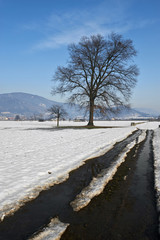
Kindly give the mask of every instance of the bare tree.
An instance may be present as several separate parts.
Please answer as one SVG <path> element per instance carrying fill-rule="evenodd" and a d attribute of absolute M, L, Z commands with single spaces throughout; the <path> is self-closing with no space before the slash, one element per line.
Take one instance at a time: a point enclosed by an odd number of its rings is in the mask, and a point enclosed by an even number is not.
<path fill-rule="evenodd" d="M 57 127 L 59 127 L 59 124 L 60 118 L 64 118 L 67 114 L 68 113 L 64 110 L 63 106 L 59 105 L 54 105 L 48 109 L 48 112 L 50 112 L 50 115 L 57 119 Z"/>
<path fill-rule="evenodd" d="M 20 121 L 21 119 L 19 115 L 16 115 L 14 120 L 16 121 Z"/>
<path fill-rule="evenodd" d="M 124 106 L 131 96 L 131 91 L 137 82 L 136 78 L 138 74 L 138 69 L 136 65 L 132 64 L 133 58 L 136 54 L 136 50 L 135 50 L 131 40 L 124 40 L 122 36 L 114 33 L 111 33 L 106 40 L 102 35 L 97 35 L 89 37 L 83 37 L 78 44 L 71 44 L 69 47 L 69 51 L 70 59 L 67 67 L 58 66 L 53 79 L 55 86 L 52 90 L 52 94 L 63 94 L 68 93 L 70 102 L 74 102 L 87 107 L 89 111 L 89 120 L 88 125 L 93 125 L 93 121 L 94 109 L 99 109 L 104 113 L 109 108 Z"/>

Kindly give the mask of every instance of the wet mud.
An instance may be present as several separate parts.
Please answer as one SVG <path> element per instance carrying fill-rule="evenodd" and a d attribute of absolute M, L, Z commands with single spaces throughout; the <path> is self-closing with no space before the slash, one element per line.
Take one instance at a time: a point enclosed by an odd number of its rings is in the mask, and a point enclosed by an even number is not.
<path fill-rule="evenodd" d="M 126 146 L 127 144 L 136 139 L 137 139 L 141 132 L 142 131 L 138 130 L 124 140 L 116 144 L 115 144 L 114 148 L 102 156 L 93 159 L 87 160 L 85 164 L 73 171 L 69 174 L 69 178 L 64 182 L 60 184 L 55 185 L 48 190 L 42 191 L 36 199 L 26 204 L 17 211 L 14 215 L 6 217 L 3 222 L 0 223 L 0 240 L 23 240 L 27 239 L 33 235 L 34 233 L 39 231 L 49 223 L 51 218 L 58 216 L 61 221 L 64 222 L 73 224 L 79 228 L 75 230 L 82 233 L 83 233 L 83 227 L 81 231 L 81 224 L 79 224 L 79 214 L 83 214 L 83 210 L 78 213 L 73 212 L 73 210 L 70 205 L 70 202 L 74 200 L 77 194 L 79 194 L 83 188 L 87 186 L 91 181 L 93 177 L 97 175 L 101 170 L 106 168 L 110 166 L 116 159 L 116 158 Z M 89 226 L 87 220 L 90 221 L 87 216 L 85 221 L 80 217 L 82 222 L 82 226 Z M 64 234 L 64 239 L 82 239 L 84 238 L 77 238 L 73 236 L 66 238 Z M 90 239 L 94 240 L 99 238 L 93 238 L 94 233 L 91 238 L 86 237 L 85 239 Z M 101 221 L 95 225 L 103 225 L 103 218 Z M 96 210 L 97 206 L 95 206 L 95 214 L 98 212 Z M 98 218 L 98 215 L 94 217 Z M 71 234 L 68 231 L 67 234 Z"/>
<path fill-rule="evenodd" d="M 153 150 L 152 149 L 152 132 L 149 131 L 145 142 L 139 146 L 134 147 L 128 155 L 126 160 L 119 168 L 112 181 L 109 182 L 105 188 L 102 194 L 94 198 L 88 206 L 76 213 L 72 219 L 72 222 L 60 240 L 156 240 L 160 239 L 158 232 L 158 216 L 156 206 L 156 200 L 154 186 Z"/>

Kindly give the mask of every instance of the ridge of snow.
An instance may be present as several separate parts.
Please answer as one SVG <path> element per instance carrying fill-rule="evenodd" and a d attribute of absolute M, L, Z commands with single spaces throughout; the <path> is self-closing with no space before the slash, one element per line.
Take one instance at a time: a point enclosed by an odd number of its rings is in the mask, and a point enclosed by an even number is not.
<path fill-rule="evenodd" d="M 27 239 L 30 240 L 59 240 L 69 225 L 69 224 L 61 222 L 58 218 L 59 217 L 55 218 L 51 219 L 51 220 L 47 227 L 43 228 L 43 229 L 40 233 L 36 234 L 34 237 Z"/>

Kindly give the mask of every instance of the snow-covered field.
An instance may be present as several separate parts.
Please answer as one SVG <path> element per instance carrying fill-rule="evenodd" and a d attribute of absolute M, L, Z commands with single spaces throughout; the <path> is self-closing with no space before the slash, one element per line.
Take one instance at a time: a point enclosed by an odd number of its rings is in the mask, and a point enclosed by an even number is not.
<path fill-rule="evenodd" d="M 131 126 L 131 121 L 110 121 L 96 122 L 95 125 L 104 126 L 117 126 L 117 128 L 76 129 L 68 128 L 58 130 L 55 128 L 56 122 L 6 122 L 0 121 L 0 203 L 0 217 L 2 221 L 7 213 L 14 211 L 26 201 L 36 197 L 41 190 L 64 180 L 68 177 L 68 173 L 72 170 L 83 164 L 85 160 L 91 157 L 99 155 L 105 152 L 111 148 L 115 142 L 119 141 L 125 138 L 137 128 L 144 129 L 155 129 L 154 146 L 156 162 L 155 166 L 156 168 L 157 189 L 160 190 L 160 162 L 159 151 L 160 141 L 160 133 L 159 122 L 151 122 L 138 124 L 135 126 Z M 83 122 L 69 122 L 65 121 L 60 123 L 60 126 L 74 126 L 87 125 Z"/>

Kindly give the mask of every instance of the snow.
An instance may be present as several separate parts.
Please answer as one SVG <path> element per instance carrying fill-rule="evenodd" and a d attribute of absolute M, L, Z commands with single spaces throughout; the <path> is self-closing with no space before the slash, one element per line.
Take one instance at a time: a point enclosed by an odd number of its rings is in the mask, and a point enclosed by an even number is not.
<path fill-rule="evenodd" d="M 159 191 L 160 175 L 159 177 L 160 169 L 159 151 L 160 137 L 159 122 L 139 122 L 133 121 L 137 124 L 135 126 L 131 126 L 131 121 L 104 121 L 95 123 L 96 126 L 109 126 L 114 128 L 98 128 L 92 129 L 64 128 L 56 129 L 56 121 L 52 122 L 39 122 L 29 121 L 25 122 L 0 121 L 0 190 L 0 217 L 2 221 L 6 215 L 16 211 L 18 208 L 26 202 L 34 198 L 43 190 L 56 183 L 61 182 L 68 178 L 69 172 L 83 164 L 86 159 L 102 154 L 112 148 L 115 143 L 125 138 L 138 128 L 146 130 L 151 129 L 155 131 L 154 140 L 154 149 L 156 161 L 156 185 L 157 191 Z M 82 126 L 86 125 L 86 122 L 73 122 L 62 121 L 59 126 Z"/>
<path fill-rule="evenodd" d="M 158 128 L 160 124 L 160 122 L 156 122 L 152 121 L 154 122 L 145 122 L 142 124 L 135 125 L 140 129 L 153 130 L 154 130 Z"/>
<path fill-rule="evenodd" d="M 155 186 L 157 194 L 157 206 L 159 213 L 159 234 L 160 232 L 160 128 L 159 128 L 154 131 L 153 145 L 154 151 L 154 156 L 155 162 L 154 160 L 155 168 Z"/>
<path fill-rule="evenodd" d="M 0 122 L 0 145 L 1 149 L 0 176 L 0 217 L 2 221 L 6 214 L 16 211 L 19 207 L 29 200 L 36 197 L 40 191 L 58 182 L 62 182 L 68 177 L 68 173 L 72 170 L 83 164 L 85 159 L 101 154 L 111 148 L 114 143 L 125 138 L 137 128 L 128 126 L 128 122 L 122 125 L 128 127 L 116 128 L 78 129 L 68 129 L 58 130 L 52 127 L 56 122 L 12 122 Z M 73 122 L 69 125 L 78 124 Z M 113 122 L 113 125 L 118 124 Z"/>
<path fill-rule="evenodd" d="M 156 173 L 155 175 L 156 187 L 159 194 L 159 199 L 160 197 L 160 127 L 158 130 L 157 128 L 154 132 L 153 145 L 154 149 L 155 165 L 155 173 Z"/>
<path fill-rule="evenodd" d="M 59 240 L 64 232 L 68 226 L 70 224 L 63 223 L 57 218 L 52 218 L 48 226 L 42 230 L 42 231 L 32 238 L 28 239 L 31 240 Z"/>

